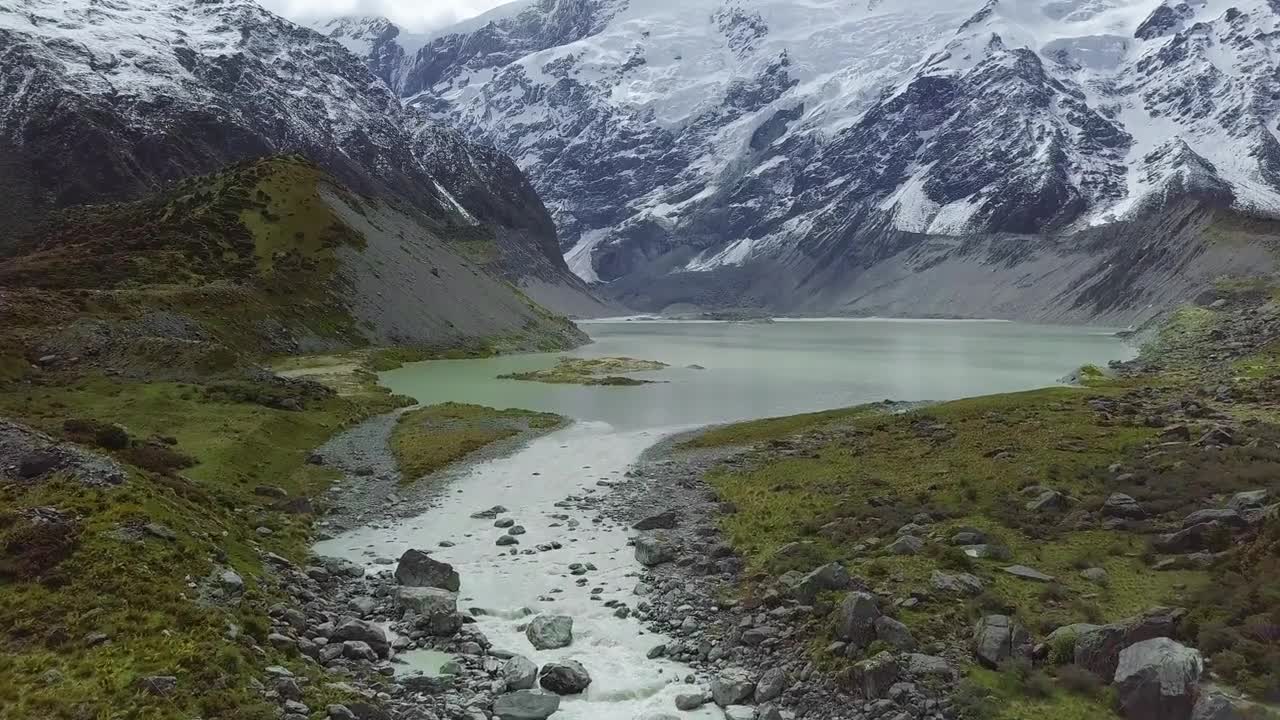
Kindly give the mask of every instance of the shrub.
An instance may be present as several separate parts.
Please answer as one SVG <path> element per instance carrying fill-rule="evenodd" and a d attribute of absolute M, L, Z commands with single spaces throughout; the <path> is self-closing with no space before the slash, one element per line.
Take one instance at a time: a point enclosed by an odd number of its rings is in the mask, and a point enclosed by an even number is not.
<path fill-rule="evenodd" d="M 987 720 L 997 716 L 1001 709 L 1001 705 L 993 693 L 981 685 L 971 680 L 967 679 L 960 683 L 953 698 L 957 716 L 963 720 Z"/>
<path fill-rule="evenodd" d="M 189 468 L 196 464 L 195 459 L 185 454 L 163 445 L 149 443 L 131 448 L 123 454 L 126 461 L 140 468 L 162 475 L 168 475 L 177 470 Z"/>
<path fill-rule="evenodd" d="M 128 433 L 121 427 L 114 425 L 103 425 L 97 429 L 94 437 L 96 444 L 103 448 L 111 450 L 123 450 L 129 447 L 131 441 Z"/>
<path fill-rule="evenodd" d="M 1071 693 L 1088 697 L 1095 697 L 1101 693 L 1103 686 L 1102 679 L 1088 670 L 1073 664 L 1069 664 L 1057 669 L 1057 680 L 1061 687 Z"/>

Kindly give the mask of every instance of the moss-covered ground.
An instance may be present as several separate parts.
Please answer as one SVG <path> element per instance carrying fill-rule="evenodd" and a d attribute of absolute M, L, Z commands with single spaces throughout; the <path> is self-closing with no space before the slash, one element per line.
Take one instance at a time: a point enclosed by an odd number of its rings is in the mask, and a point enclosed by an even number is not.
<path fill-rule="evenodd" d="M 305 462 L 310 451 L 342 427 L 399 403 L 376 389 L 344 396 L 298 397 L 302 410 L 279 410 L 211 385 L 126 381 L 94 375 L 73 377 L 45 377 L 36 383 L 6 386 L 0 394 L 0 416 L 17 419 L 59 437 L 86 441 L 75 433 L 76 425 L 116 425 L 131 438 L 131 448 L 93 448 L 124 463 L 130 473 L 124 485 L 110 488 L 85 487 L 73 478 L 3 485 L 0 536 L 6 559 L 0 575 L 0 717 L 273 718 L 277 710 L 248 685 L 265 664 L 285 664 L 302 674 L 315 672 L 269 647 L 265 610 L 278 596 L 263 569 L 259 553 L 269 551 L 302 561 L 308 544 L 310 514 L 284 511 L 283 500 L 262 497 L 254 489 L 265 484 L 283 489 L 288 499 L 319 497 L 332 478 L 329 470 Z M 53 507 L 77 517 L 76 544 L 61 561 L 24 562 L 32 548 L 19 519 L 25 509 Z M 202 604 L 199 586 L 215 567 L 231 567 L 245 578 L 246 594 L 238 605 Z M 175 693 L 161 697 L 142 692 L 138 679 L 151 675 L 176 675 L 183 678 Z M 156 464 L 152 454 L 137 451 L 157 438 L 183 461 L 175 465 Z M 309 693 L 316 707 L 329 695 L 317 678 Z M 154 523 L 172 531 L 172 539 L 140 530 Z M 95 632 L 106 635 L 102 643 L 93 642 Z"/>
<path fill-rule="evenodd" d="M 556 414 L 514 409 L 501 410 L 482 406 L 456 403 L 445 403 L 408 411 L 401 415 L 391 436 L 391 448 L 397 460 L 404 482 L 413 482 L 501 441 L 521 435 L 546 432 L 561 426 L 566 419 Z"/>

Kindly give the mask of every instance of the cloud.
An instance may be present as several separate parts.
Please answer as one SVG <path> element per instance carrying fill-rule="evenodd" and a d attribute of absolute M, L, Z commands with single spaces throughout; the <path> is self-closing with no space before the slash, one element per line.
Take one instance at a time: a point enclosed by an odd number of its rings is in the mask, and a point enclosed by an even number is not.
<path fill-rule="evenodd" d="M 410 31 L 424 31 L 444 26 L 474 16 L 511 0 L 258 0 L 262 5 L 272 11 L 301 23 L 342 16 L 378 15 L 386 17 Z"/>

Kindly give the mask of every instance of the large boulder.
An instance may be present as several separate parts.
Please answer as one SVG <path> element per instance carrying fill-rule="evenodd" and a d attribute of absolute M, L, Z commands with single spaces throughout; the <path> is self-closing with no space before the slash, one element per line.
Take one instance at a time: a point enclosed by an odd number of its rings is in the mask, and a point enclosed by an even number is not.
<path fill-rule="evenodd" d="M 662 536 L 642 536 L 636 538 L 634 542 L 634 550 L 636 561 L 649 568 L 675 559 L 674 547 Z"/>
<path fill-rule="evenodd" d="M 1240 512 L 1250 509 L 1260 508 L 1265 505 L 1268 495 L 1268 490 L 1264 489 L 1235 493 L 1226 503 L 1227 508 Z"/>
<path fill-rule="evenodd" d="M 1236 509 L 1203 509 L 1191 513 L 1184 518 L 1180 526 L 1184 529 L 1210 522 L 1217 522 L 1229 527 L 1242 528 L 1248 525 L 1245 519 Z"/>
<path fill-rule="evenodd" d="M 975 626 L 972 638 L 972 650 L 979 663 L 989 668 L 996 668 L 1002 662 L 1009 659 L 1029 658 L 1032 650 L 1032 642 L 1029 634 L 1016 619 L 1003 615 L 987 615 L 980 619 Z"/>
<path fill-rule="evenodd" d="M 1205 550 L 1219 550 L 1223 549 L 1220 545 L 1225 542 L 1224 534 L 1225 526 L 1216 521 L 1211 521 L 1193 525 L 1173 533 L 1158 536 L 1153 543 L 1153 548 L 1158 552 L 1164 554 L 1183 554 Z"/>
<path fill-rule="evenodd" d="M 561 702 L 560 697 L 556 695 L 532 690 L 519 690 L 501 696 L 496 699 L 493 706 L 494 715 L 501 720 L 545 720 L 558 710 Z"/>
<path fill-rule="evenodd" d="M 544 665 L 539 675 L 539 683 L 545 689 L 560 695 L 568 695 L 579 694 L 585 691 L 592 681 L 589 674 L 581 663 L 570 660 L 561 662 L 552 662 Z"/>
<path fill-rule="evenodd" d="M 569 646 L 572 642 L 573 618 L 566 616 L 539 615 L 530 622 L 526 629 L 526 636 L 534 647 L 539 650 L 546 650 L 563 648 Z"/>
<path fill-rule="evenodd" d="M 526 690 L 534 688 L 537 682 L 538 665 L 524 656 L 516 655 L 507 660 L 501 667 L 499 673 L 508 690 Z"/>
<path fill-rule="evenodd" d="M 904 556 L 911 556 L 918 555 L 924 547 L 924 540 L 912 535 L 902 535 L 884 547 L 885 552 L 891 555 Z"/>
<path fill-rule="evenodd" d="M 821 592 L 828 591 L 843 591 L 863 584 L 851 577 L 843 565 L 837 562 L 832 562 L 818 568 L 789 584 L 788 596 L 803 605 L 813 605 Z"/>
<path fill-rule="evenodd" d="M 757 681 L 749 671 L 741 668 L 726 668 L 716 675 L 711 683 L 710 688 L 712 698 L 715 703 L 722 708 L 742 703 L 751 699 L 755 691 Z"/>
<path fill-rule="evenodd" d="M 395 598 L 398 605 L 402 608 L 422 616 L 432 617 L 440 615 L 452 614 L 457 612 L 457 596 L 453 593 L 437 587 L 411 587 L 404 586 L 396 588 Z"/>
<path fill-rule="evenodd" d="M 460 588 L 460 576 L 450 564 L 434 560 L 426 552 L 415 549 L 408 549 L 400 558 L 394 574 L 397 581 L 400 585 L 411 587 L 428 587 L 439 588 L 457 593 Z"/>
<path fill-rule="evenodd" d="M 847 594 L 838 611 L 838 620 L 837 631 L 839 638 L 859 649 L 865 648 L 876 639 L 875 621 L 881 616 L 876 597 L 869 592 L 855 591 Z"/>
<path fill-rule="evenodd" d="M 343 618 L 333 630 L 329 636 L 329 640 L 341 642 L 350 641 L 357 641 L 366 643 L 379 655 L 385 656 L 390 648 L 385 632 L 375 624 L 355 618 Z"/>
<path fill-rule="evenodd" d="M 855 693 L 868 700 L 882 698 L 887 695 L 891 686 L 898 681 L 900 670 L 899 664 L 890 652 L 882 652 L 874 656 L 856 663 L 846 672 L 847 683 Z"/>
<path fill-rule="evenodd" d="M 1102 678 L 1108 678 L 1114 676 L 1120 651 L 1135 643 L 1153 638 L 1174 636 L 1185 611 L 1178 608 L 1157 607 L 1124 621 L 1081 631 L 1076 637 L 1074 652 L 1074 663 Z"/>
<path fill-rule="evenodd" d="M 1199 679 L 1203 669 L 1203 662 L 1199 652 L 1167 638 L 1161 637 L 1136 643 L 1121 651 L 1114 678 L 1122 714 L 1130 720 L 1189 720 L 1196 703 Z"/>

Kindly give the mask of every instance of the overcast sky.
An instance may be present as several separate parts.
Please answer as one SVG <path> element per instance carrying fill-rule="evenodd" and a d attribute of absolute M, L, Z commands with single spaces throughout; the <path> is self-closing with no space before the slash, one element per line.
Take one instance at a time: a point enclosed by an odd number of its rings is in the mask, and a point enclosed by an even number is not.
<path fill-rule="evenodd" d="M 265 7 L 298 22 L 303 23 L 320 18 L 327 18 L 349 15 L 379 15 L 387 17 L 408 30 L 417 31 L 432 29 L 476 15 L 511 0 L 257 0 Z"/>

